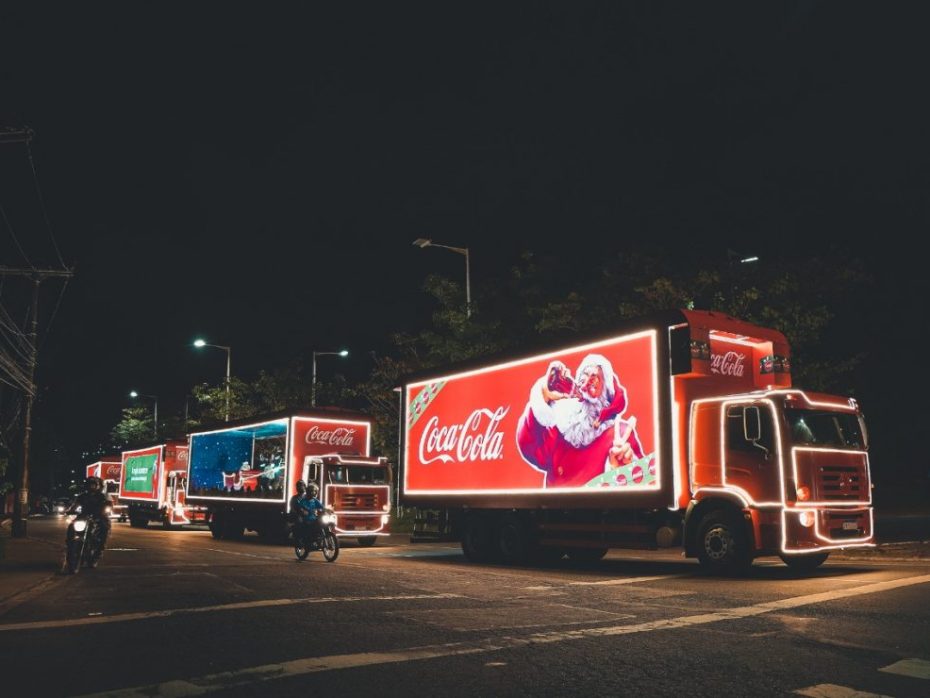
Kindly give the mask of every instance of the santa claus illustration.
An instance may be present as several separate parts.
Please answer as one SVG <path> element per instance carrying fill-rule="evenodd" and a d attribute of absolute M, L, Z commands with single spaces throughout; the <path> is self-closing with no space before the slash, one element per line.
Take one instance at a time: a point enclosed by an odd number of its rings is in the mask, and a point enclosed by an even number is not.
<path fill-rule="evenodd" d="M 643 447 L 635 430 L 635 418 L 620 419 L 627 406 L 627 395 L 609 361 L 603 355 L 591 354 L 584 358 L 574 379 L 564 363 L 557 361 L 551 362 L 545 374 L 532 387 L 527 405 L 517 427 L 517 444 L 524 459 L 537 469 L 546 473 L 546 487 L 582 487 L 608 469 L 618 467 L 644 455 Z"/>

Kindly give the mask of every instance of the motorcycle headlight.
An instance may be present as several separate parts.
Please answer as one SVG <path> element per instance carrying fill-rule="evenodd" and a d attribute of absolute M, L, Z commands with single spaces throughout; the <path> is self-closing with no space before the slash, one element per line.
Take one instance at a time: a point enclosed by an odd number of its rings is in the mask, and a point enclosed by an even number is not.
<path fill-rule="evenodd" d="M 87 526 L 87 522 L 84 520 L 75 520 L 73 523 L 73 527 L 75 532 L 83 532 Z"/>
<path fill-rule="evenodd" d="M 321 524 L 326 525 L 335 524 L 337 520 L 336 514 L 327 514 L 329 513 L 321 515 Z"/>

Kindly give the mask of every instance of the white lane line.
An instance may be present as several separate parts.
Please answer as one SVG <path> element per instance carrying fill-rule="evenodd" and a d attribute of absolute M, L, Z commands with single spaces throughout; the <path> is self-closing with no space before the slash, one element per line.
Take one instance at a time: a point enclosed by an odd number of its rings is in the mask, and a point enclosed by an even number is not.
<path fill-rule="evenodd" d="M 345 602 L 398 601 L 432 599 L 463 598 L 459 595 L 448 593 L 435 594 L 397 595 L 358 597 L 317 597 L 272 599 L 198 607 L 173 609 L 145 612 L 128 613 L 106 616 L 84 617 L 84 618 L 0 624 L 0 632 L 71 627 L 75 626 L 133 621 L 198 613 L 286 606 L 290 605 Z"/>
<path fill-rule="evenodd" d="M 677 574 L 675 575 L 663 575 L 613 579 L 590 582 L 585 581 L 581 582 L 570 582 L 569 585 L 574 586 L 607 586 L 631 584 L 642 582 L 689 577 L 694 576 L 691 574 Z"/>
<path fill-rule="evenodd" d="M 891 698 L 890 696 L 857 690 L 843 686 L 831 684 L 820 684 L 813 686 L 797 690 L 793 692 L 798 695 L 807 696 L 813 698 Z"/>
<path fill-rule="evenodd" d="M 891 665 L 879 669 L 879 671 L 921 679 L 930 679 L 930 661 L 913 658 L 899 661 Z"/>
<path fill-rule="evenodd" d="M 304 658 L 275 664 L 262 665 L 187 679 L 89 694 L 83 698 L 149 698 L 161 696 L 180 698 L 257 682 L 341 669 L 483 653 L 507 649 L 596 637 L 615 636 L 689 627 L 756 616 L 787 608 L 793 608 L 920 584 L 930 583 L 930 575 L 923 575 L 872 584 L 853 589 L 836 590 L 703 614 L 634 624 L 531 634 L 519 637 L 502 636 L 494 639 L 426 646 L 388 651 Z"/>

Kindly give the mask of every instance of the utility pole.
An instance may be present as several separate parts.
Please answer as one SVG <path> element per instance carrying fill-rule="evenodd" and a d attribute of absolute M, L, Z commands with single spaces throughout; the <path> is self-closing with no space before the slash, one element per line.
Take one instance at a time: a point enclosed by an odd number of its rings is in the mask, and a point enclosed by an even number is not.
<path fill-rule="evenodd" d="M 30 327 L 28 335 L 30 356 L 28 366 L 28 388 L 25 399 L 23 447 L 22 464 L 14 507 L 14 517 L 12 531 L 13 537 L 25 537 L 29 497 L 29 471 L 33 405 L 37 391 L 35 378 L 38 354 L 38 311 L 39 291 L 41 282 L 49 278 L 72 278 L 73 269 L 19 269 L 0 266 L 0 277 L 15 276 L 30 278 L 33 282 L 33 289 Z"/>

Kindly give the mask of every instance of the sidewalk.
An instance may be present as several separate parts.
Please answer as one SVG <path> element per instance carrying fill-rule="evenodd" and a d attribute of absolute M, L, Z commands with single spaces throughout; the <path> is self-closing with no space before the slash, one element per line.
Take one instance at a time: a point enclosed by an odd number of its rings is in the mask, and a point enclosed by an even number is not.
<path fill-rule="evenodd" d="M 10 519 L 0 522 L 0 616 L 4 613 L 11 601 L 15 601 L 15 597 L 33 590 L 54 577 L 60 572 L 62 561 L 62 551 L 60 547 L 33 538 L 11 538 Z"/>

